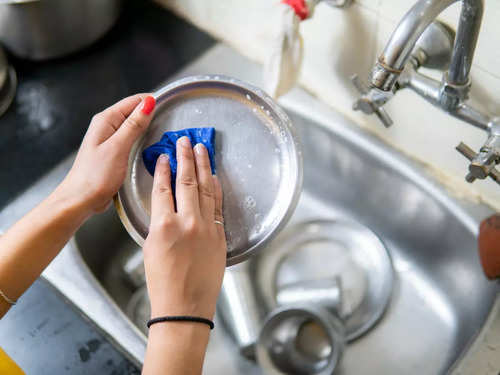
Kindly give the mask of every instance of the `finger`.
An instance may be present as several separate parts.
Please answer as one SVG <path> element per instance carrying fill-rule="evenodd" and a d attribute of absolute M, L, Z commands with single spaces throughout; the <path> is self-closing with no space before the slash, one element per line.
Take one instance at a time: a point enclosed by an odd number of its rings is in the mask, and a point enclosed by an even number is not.
<path fill-rule="evenodd" d="M 199 203 L 201 216 L 207 219 L 212 220 L 214 216 L 215 203 L 214 186 L 211 170 L 210 161 L 207 149 L 203 144 L 199 143 L 194 147 L 195 155 L 195 159 L 196 173 L 198 181 Z"/>
<path fill-rule="evenodd" d="M 199 214 L 198 180 L 197 179 L 194 161 L 194 157 L 192 147 L 188 137 L 182 137 L 178 139 L 176 147 L 178 166 L 176 182 L 176 199 L 178 212 L 182 214 L 195 215 Z"/>
<path fill-rule="evenodd" d="M 224 223 L 223 212 L 223 194 L 221 185 L 219 180 L 217 176 L 214 175 L 212 176 L 214 188 L 215 201 L 214 220 Z M 221 237 L 225 238 L 224 226 L 219 224 L 215 224 L 217 227 L 218 232 Z"/>
<path fill-rule="evenodd" d="M 154 223 L 164 219 L 166 215 L 175 214 L 174 202 L 171 185 L 171 174 L 168 155 L 162 154 L 158 159 L 156 164 L 152 191 L 151 206 L 151 222 Z"/>
<path fill-rule="evenodd" d="M 134 142 L 142 135 L 149 125 L 151 121 L 154 109 L 156 104 L 155 100 L 152 96 L 148 95 L 138 104 L 132 112 L 123 122 L 115 133 L 115 134 L 110 137 L 109 141 L 116 142 L 122 149 L 130 150 Z"/>
<path fill-rule="evenodd" d="M 115 133 L 125 120 L 147 94 L 138 94 L 123 99 L 99 113 L 93 117 L 85 138 L 97 145 L 102 143 L 108 139 Z"/>

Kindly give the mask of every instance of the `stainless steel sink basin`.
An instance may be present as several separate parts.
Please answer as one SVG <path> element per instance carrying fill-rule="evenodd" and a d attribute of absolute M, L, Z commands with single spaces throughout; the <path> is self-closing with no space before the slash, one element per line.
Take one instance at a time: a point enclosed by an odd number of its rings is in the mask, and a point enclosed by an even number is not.
<path fill-rule="evenodd" d="M 345 217 L 358 221 L 378 234 L 390 250 L 396 272 L 395 288 L 389 308 L 376 327 L 346 347 L 339 374 L 445 374 L 468 348 L 488 317 L 499 291 L 498 285 L 487 281 L 481 272 L 476 249 L 477 226 L 480 219 L 492 211 L 483 206 L 468 204 L 453 198 L 418 165 L 373 137 L 360 130 L 346 119 L 298 88 L 281 101 L 297 129 L 303 144 L 304 164 L 304 187 L 299 204 L 292 220 Z M 138 362 L 143 361 L 146 339 L 123 312 L 134 290 L 120 274 L 119 260 L 137 247 L 123 228 L 114 209 L 91 219 L 78 231 L 73 239 L 44 275 L 75 306 L 110 337 L 129 357 Z M 216 327 L 211 337 L 205 364 L 205 374 L 261 374 L 258 366 L 240 356 L 222 324 L 216 319 Z M 182 74 L 213 72 L 231 75 L 252 82 L 259 82 L 260 68 L 225 47 L 217 46 Z M 43 184 L 45 190 L 55 185 L 69 167 L 71 160 L 67 160 Z"/>
<path fill-rule="evenodd" d="M 481 272 L 477 257 L 474 230 L 447 202 L 423 189 L 388 160 L 379 155 L 376 148 L 369 149 L 290 111 L 289 113 L 302 139 L 305 165 L 304 190 L 293 220 L 307 218 L 348 217 L 359 221 L 378 233 L 391 251 L 397 273 L 395 292 L 389 309 L 377 327 L 347 347 L 342 363 L 343 374 L 365 374 L 376 368 L 378 373 L 391 374 L 428 374 L 445 372 L 466 347 L 486 318 L 496 294 L 496 288 L 486 281 Z M 94 217 L 76 233 L 74 244 L 80 251 L 85 262 L 112 298 L 124 310 L 134 290 L 120 277 L 120 260 L 136 246 L 122 226 L 113 209 L 104 214 Z M 222 349 L 233 354 L 232 358 L 238 358 L 238 353 L 230 344 L 230 338 L 214 343 L 207 358 L 207 374 L 212 373 L 212 363 L 219 363 L 217 353 Z M 218 326 L 217 334 L 224 335 L 223 328 Z"/>

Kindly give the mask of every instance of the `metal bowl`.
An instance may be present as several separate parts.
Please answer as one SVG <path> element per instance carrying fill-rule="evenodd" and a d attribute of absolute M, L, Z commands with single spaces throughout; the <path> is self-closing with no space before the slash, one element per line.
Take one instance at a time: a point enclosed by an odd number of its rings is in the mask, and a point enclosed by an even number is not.
<path fill-rule="evenodd" d="M 374 326 L 382 316 L 391 299 L 394 279 L 394 272 L 390 255 L 383 243 L 371 230 L 356 222 L 345 220 L 312 220 L 291 225 L 270 245 L 268 250 L 255 259 L 252 269 L 254 269 L 258 295 L 266 302 L 269 311 L 278 306 L 277 295 L 282 285 L 304 283 L 305 288 L 312 280 L 323 282 L 334 277 L 340 277 L 342 285 L 342 305 L 339 314 L 345 325 L 347 341 L 351 341 L 361 336 Z M 305 293 L 302 303 L 309 304 L 313 303 Z"/>
<path fill-rule="evenodd" d="M 145 169 L 141 155 L 144 148 L 158 141 L 165 131 L 194 127 L 213 126 L 216 130 L 216 167 L 224 193 L 223 209 L 228 246 L 227 265 L 239 263 L 264 246 L 286 224 L 297 204 L 302 184 L 302 157 L 296 134 L 286 113 L 263 91 L 246 83 L 224 76 L 207 75 L 188 77 L 169 84 L 154 93 L 157 103 L 155 116 L 147 132 L 134 146 L 130 155 L 128 172 L 124 183 L 115 200 L 118 213 L 124 225 L 134 240 L 141 246 L 149 232 L 151 192 L 153 179 Z"/>
<path fill-rule="evenodd" d="M 259 364 L 267 375 L 303 374 L 330 375 L 334 373 L 341 358 L 345 344 L 345 331 L 342 323 L 334 314 L 319 306 L 308 304 L 306 305 L 296 305 L 280 308 L 272 312 L 263 325 L 256 347 L 257 359 Z"/>

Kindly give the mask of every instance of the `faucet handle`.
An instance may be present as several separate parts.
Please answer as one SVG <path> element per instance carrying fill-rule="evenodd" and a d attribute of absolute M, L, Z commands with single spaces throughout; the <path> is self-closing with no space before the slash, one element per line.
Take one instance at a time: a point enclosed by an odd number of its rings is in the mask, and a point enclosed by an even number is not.
<path fill-rule="evenodd" d="M 385 109 L 381 107 L 379 107 L 374 112 L 378 118 L 383 124 L 386 128 L 389 128 L 392 124 L 393 126 L 393 121 L 390 117 Z"/>
<path fill-rule="evenodd" d="M 386 93 L 374 88 L 371 89 L 362 82 L 356 74 L 350 77 L 353 84 L 362 96 L 353 105 L 353 110 L 360 110 L 366 114 L 375 114 L 385 127 L 389 127 L 394 123 L 386 111 L 382 106 L 391 98 Z"/>
<path fill-rule="evenodd" d="M 465 176 L 466 181 L 470 183 L 474 182 L 477 178 L 482 179 L 489 177 L 499 184 L 500 184 L 500 171 L 495 167 L 500 161 L 500 156 L 488 150 L 482 150 L 478 153 L 462 142 L 455 149 L 472 162 L 469 166 L 469 173 Z"/>

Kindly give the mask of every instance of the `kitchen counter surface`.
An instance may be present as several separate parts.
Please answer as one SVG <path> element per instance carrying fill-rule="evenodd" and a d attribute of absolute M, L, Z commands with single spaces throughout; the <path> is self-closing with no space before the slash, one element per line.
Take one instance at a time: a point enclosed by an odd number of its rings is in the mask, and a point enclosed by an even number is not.
<path fill-rule="evenodd" d="M 69 374 L 73 375 L 82 374 L 139 375 L 140 371 L 120 353 L 98 332 L 76 312 L 43 280 L 38 280 L 23 296 L 18 303 L 0 322 L 0 345 L 7 353 L 23 370 L 27 374 L 46 375 Z"/>
<path fill-rule="evenodd" d="M 135 0 L 124 2 L 123 12 L 116 26 L 101 40 L 89 48 L 65 58 L 39 63 L 10 59 L 17 71 L 19 83 L 15 101 L 4 116 L 0 117 L 0 210 L 66 157 L 78 148 L 92 115 L 128 95 L 151 90 L 214 43 L 211 38 L 165 10 L 148 1 Z M 139 374 L 139 370 L 111 345 L 95 328 L 68 305 L 46 282 L 38 280 L 0 322 L 0 345 L 27 374 Z"/>

